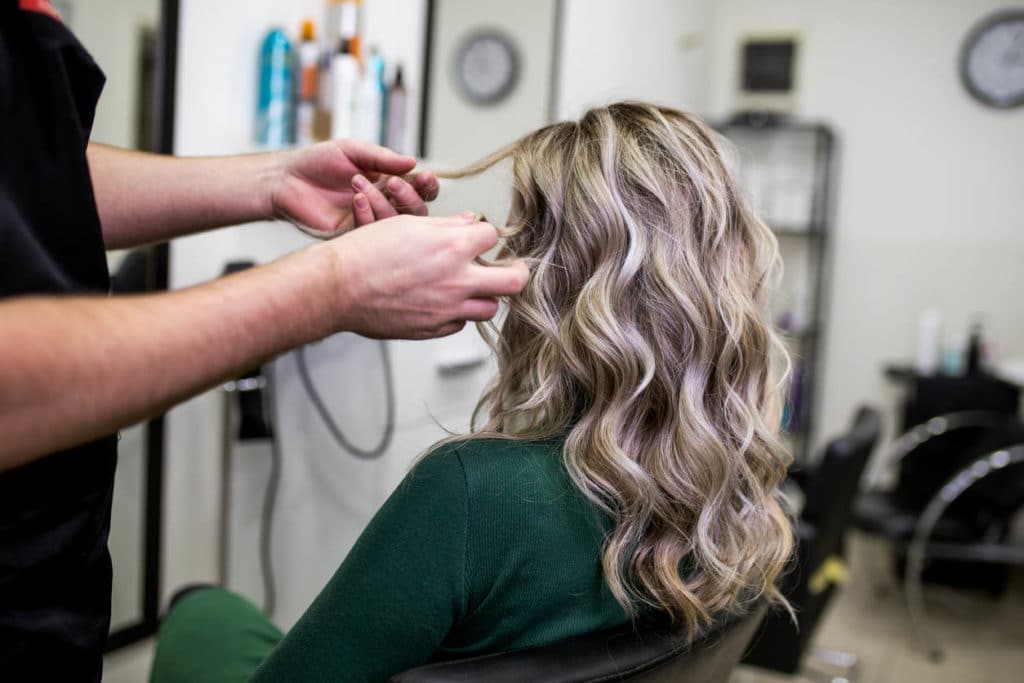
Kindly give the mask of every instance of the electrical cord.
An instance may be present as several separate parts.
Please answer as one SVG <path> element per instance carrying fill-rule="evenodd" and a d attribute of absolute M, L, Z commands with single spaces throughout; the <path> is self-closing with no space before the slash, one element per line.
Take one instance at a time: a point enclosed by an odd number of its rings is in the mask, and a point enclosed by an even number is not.
<path fill-rule="evenodd" d="M 271 467 L 266 486 L 261 512 L 259 548 L 261 574 L 264 597 L 264 613 L 271 618 L 276 610 L 276 580 L 273 567 L 272 546 L 273 525 L 282 469 L 282 455 L 278 438 L 279 413 L 277 408 L 274 366 L 270 364 L 263 369 L 267 382 L 263 394 L 264 410 L 270 430 L 271 452 Z M 371 449 L 364 449 L 354 445 L 345 435 L 331 416 L 321 396 L 312 381 L 305 354 L 305 346 L 295 350 L 297 368 L 301 383 L 328 431 L 334 439 L 342 448 L 358 458 L 370 460 L 380 458 L 390 445 L 394 432 L 395 400 L 392 368 L 386 342 L 379 341 L 385 384 L 386 408 L 385 426 L 379 443 Z"/>
<path fill-rule="evenodd" d="M 282 456 L 277 435 L 279 423 L 275 397 L 276 385 L 274 378 L 274 364 L 268 364 L 264 369 L 264 375 L 267 379 L 264 395 L 264 411 L 270 428 L 271 466 L 265 490 L 261 512 L 259 548 L 261 572 L 264 596 L 264 613 L 271 618 L 276 610 L 276 581 L 273 568 L 272 547 L 273 522 L 280 483 L 282 464 Z"/>
<path fill-rule="evenodd" d="M 379 346 L 384 377 L 386 405 L 385 425 L 379 443 L 371 449 L 364 449 L 357 446 L 348 439 L 331 415 L 313 382 L 309 371 L 305 353 L 306 347 L 300 347 L 295 352 L 298 374 L 305 390 L 328 431 L 337 443 L 345 450 L 357 458 L 371 460 L 379 458 L 386 452 L 394 433 L 395 401 L 393 375 L 387 343 L 381 339 Z"/>

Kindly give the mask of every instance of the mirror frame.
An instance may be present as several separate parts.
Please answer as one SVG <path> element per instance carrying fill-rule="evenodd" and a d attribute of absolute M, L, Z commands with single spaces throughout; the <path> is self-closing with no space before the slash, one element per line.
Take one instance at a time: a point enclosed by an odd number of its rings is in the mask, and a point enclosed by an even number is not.
<path fill-rule="evenodd" d="M 160 622 L 163 476 L 164 470 L 164 415 L 158 415 L 145 424 L 145 469 L 144 536 L 141 560 L 143 564 L 142 599 L 142 614 L 139 620 L 109 633 L 105 652 L 111 652 L 140 641 L 155 634 Z M 174 145 L 174 120 L 176 96 L 176 74 L 180 0 L 161 0 L 157 34 L 152 131 L 153 135 L 151 149 L 162 154 L 172 154 Z M 165 243 L 149 248 L 148 284 L 150 290 L 166 290 L 168 286 L 169 245 Z"/>

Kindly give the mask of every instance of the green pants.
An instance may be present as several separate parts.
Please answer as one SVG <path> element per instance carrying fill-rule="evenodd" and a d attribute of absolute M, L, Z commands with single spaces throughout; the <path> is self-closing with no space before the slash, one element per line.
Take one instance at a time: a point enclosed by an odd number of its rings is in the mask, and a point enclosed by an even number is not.
<path fill-rule="evenodd" d="M 247 681 L 284 635 L 255 606 L 243 597 L 222 589 L 212 587 L 199 589 L 182 597 L 172 608 L 161 626 L 150 679 L 152 683 L 241 683 Z"/>

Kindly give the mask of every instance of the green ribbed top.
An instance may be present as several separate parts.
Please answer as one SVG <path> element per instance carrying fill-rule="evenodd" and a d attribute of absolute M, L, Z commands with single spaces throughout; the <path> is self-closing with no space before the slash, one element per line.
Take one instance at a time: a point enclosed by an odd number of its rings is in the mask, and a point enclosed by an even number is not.
<path fill-rule="evenodd" d="M 248 672 L 239 661 L 262 661 L 252 681 L 383 681 L 393 674 L 424 663 L 544 644 L 625 623 L 629 617 L 607 591 L 601 567 L 601 551 L 608 522 L 574 487 L 561 461 L 562 441 L 524 442 L 479 439 L 443 445 L 417 464 L 375 516 L 327 586 L 296 625 L 275 647 L 274 630 L 259 622 L 258 612 L 234 596 L 226 597 L 219 591 L 201 591 L 187 597 L 171 614 L 162 629 L 152 680 L 157 683 L 185 680 L 244 680 Z M 176 672 L 178 657 L 195 659 L 197 648 L 205 648 L 203 665 Z M 203 629 L 217 628 L 218 646 L 203 645 Z M 224 642 L 236 637 L 236 623 L 252 643 Z M 229 619 L 217 614 L 226 610 L 239 613 Z M 232 653 L 220 659 L 218 651 Z"/>

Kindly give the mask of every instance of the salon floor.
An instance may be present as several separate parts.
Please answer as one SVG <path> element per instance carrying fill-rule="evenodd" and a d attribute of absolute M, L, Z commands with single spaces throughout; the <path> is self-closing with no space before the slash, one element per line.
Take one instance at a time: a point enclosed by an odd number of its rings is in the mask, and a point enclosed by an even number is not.
<path fill-rule="evenodd" d="M 932 633 L 943 649 L 945 656 L 939 664 L 932 663 L 915 642 L 901 588 L 892 577 L 885 548 L 878 542 L 855 533 L 848 541 L 849 579 L 834 599 L 815 636 L 814 643 L 818 647 L 849 652 L 858 656 L 861 667 L 855 683 L 989 683 L 1024 680 L 1024 572 L 1017 572 L 1009 592 L 997 600 L 977 593 L 934 587 L 926 587 L 926 602 Z M 756 669 L 742 668 L 733 676 L 732 683 L 781 683 L 808 680 L 766 673 Z"/>
<path fill-rule="evenodd" d="M 902 594 L 889 577 L 884 549 L 877 543 L 855 535 L 849 543 L 850 570 L 849 580 L 838 594 L 817 633 L 815 641 L 819 647 L 848 651 L 860 657 L 860 672 L 856 683 L 991 683 L 1024 680 L 1024 574 L 1018 572 L 1010 592 L 997 600 L 975 594 L 932 587 L 926 591 L 931 628 L 945 650 L 945 657 L 939 665 L 933 663 L 915 646 Z M 147 678 L 153 645 L 146 642 L 107 657 L 104 683 L 143 683 Z M 742 668 L 734 675 L 732 683 L 802 683 L 803 679 L 769 674 L 753 669 Z"/>

